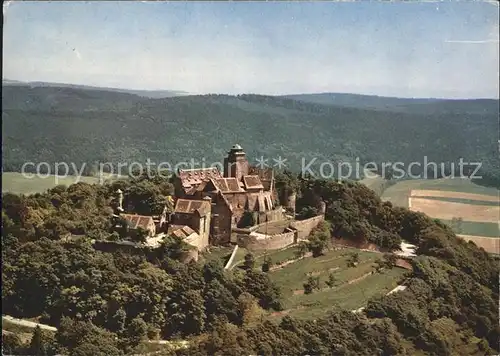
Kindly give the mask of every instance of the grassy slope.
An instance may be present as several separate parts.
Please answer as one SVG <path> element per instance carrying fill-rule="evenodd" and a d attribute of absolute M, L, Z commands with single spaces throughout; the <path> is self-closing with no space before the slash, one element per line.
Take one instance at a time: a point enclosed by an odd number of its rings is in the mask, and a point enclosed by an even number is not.
<path fill-rule="evenodd" d="M 395 288 L 406 272 L 398 268 L 393 268 L 395 269 L 373 274 L 355 283 L 349 284 L 343 284 L 339 287 L 323 290 L 307 295 L 299 295 L 292 297 L 294 306 L 303 305 L 309 305 L 308 307 L 295 309 L 290 312 L 290 315 L 300 318 L 317 318 L 322 316 L 330 309 L 337 306 L 350 310 L 357 309 L 364 306 L 369 299 L 376 296 L 385 294 Z"/>

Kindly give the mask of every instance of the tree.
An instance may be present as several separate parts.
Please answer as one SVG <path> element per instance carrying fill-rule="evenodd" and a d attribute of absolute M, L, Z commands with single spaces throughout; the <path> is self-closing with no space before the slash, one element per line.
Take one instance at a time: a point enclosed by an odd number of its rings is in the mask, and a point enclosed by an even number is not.
<path fill-rule="evenodd" d="M 306 282 L 306 283 L 303 284 L 305 294 L 310 294 L 315 290 L 319 290 L 320 288 L 320 282 L 319 277 L 317 277 L 309 276 Z"/>
<path fill-rule="evenodd" d="M 266 255 L 264 258 L 264 260 L 262 266 L 262 271 L 265 272 L 269 272 L 270 269 L 272 265 L 272 260 L 270 256 Z"/>
<path fill-rule="evenodd" d="M 295 253 L 297 258 L 301 258 L 304 257 L 309 250 L 308 242 L 306 241 L 300 241 L 297 247 L 297 249 Z"/>
<path fill-rule="evenodd" d="M 261 307 L 260 307 L 256 298 L 250 294 L 244 291 L 238 298 L 238 307 L 239 325 L 248 325 L 256 322 L 260 320 L 264 314 L 264 312 Z"/>
<path fill-rule="evenodd" d="M 244 269 L 249 270 L 253 269 L 255 266 L 255 259 L 253 254 L 251 253 L 247 253 L 244 257 L 244 263 L 243 265 Z"/>
<path fill-rule="evenodd" d="M 384 256 L 385 267 L 389 269 L 392 269 L 396 264 L 397 259 L 398 259 L 397 255 L 390 253 L 385 253 Z"/>
<path fill-rule="evenodd" d="M 242 217 L 238 223 L 238 228 L 245 228 L 253 226 L 256 224 L 255 218 L 254 214 L 250 211 L 245 211 L 242 216 Z"/>
<path fill-rule="evenodd" d="M 148 230 L 138 226 L 135 232 L 132 236 L 133 236 L 133 240 L 136 242 L 142 243 L 146 243 L 149 235 L 149 231 Z"/>
<path fill-rule="evenodd" d="M 126 333 L 127 337 L 127 341 L 130 346 L 134 347 L 138 346 L 140 342 L 147 338 L 148 325 L 144 321 L 142 318 L 138 317 L 133 319 L 127 327 L 127 331 Z"/>
<path fill-rule="evenodd" d="M 324 283 L 326 283 L 328 287 L 333 288 L 335 286 L 336 282 L 336 278 L 333 272 L 330 272 L 328 276 L 328 280 Z"/>
<path fill-rule="evenodd" d="M 321 239 L 317 236 L 313 236 L 309 238 L 309 243 L 308 245 L 309 249 L 312 253 L 313 257 L 318 257 L 322 255 L 323 254 L 323 250 L 325 249 L 327 245 L 326 241 L 325 241 Z"/>
<path fill-rule="evenodd" d="M 23 344 L 20 338 L 15 334 L 11 332 L 2 332 L 2 355 L 7 355 L 22 354 Z"/>
<path fill-rule="evenodd" d="M 37 325 L 34 330 L 32 336 L 29 348 L 29 352 L 34 355 L 41 356 L 45 356 L 48 354 L 47 351 L 47 346 L 45 342 L 43 333 L 40 327 L 40 326 Z"/>
<path fill-rule="evenodd" d="M 358 252 L 354 252 L 350 254 L 348 259 L 347 262 L 348 267 L 355 267 L 358 265 L 359 261 L 359 254 Z"/>

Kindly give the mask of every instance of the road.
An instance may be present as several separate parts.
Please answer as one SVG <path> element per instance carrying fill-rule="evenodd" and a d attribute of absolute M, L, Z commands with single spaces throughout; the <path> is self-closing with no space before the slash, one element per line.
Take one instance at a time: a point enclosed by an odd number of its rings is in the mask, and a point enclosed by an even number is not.
<path fill-rule="evenodd" d="M 13 324 L 26 327 L 33 328 L 37 327 L 38 326 L 42 329 L 56 332 L 57 328 L 45 324 L 41 324 L 34 322 L 21 319 L 19 319 L 9 316 L 2 316 L 2 320 L 6 320 Z"/>
<path fill-rule="evenodd" d="M 49 325 L 44 324 L 40 324 L 35 322 L 15 318 L 10 316 L 4 315 L 1 319 L 9 322 L 9 323 L 30 328 L 36 328 L 38 325 L 41 329 L 50 331 L 57 332 L 57 328 Z M 188 346 L 188 342 L 184 340 L 177 341 L 161 340 L 148 340 L 148 342 L 152 344 L 169 345 L 174 346 L 174 348 L 183 348 Z"/>

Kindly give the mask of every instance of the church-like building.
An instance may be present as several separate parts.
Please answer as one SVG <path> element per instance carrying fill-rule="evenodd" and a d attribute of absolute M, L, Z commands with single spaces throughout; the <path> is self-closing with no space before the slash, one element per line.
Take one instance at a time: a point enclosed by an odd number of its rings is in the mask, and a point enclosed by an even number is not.
<path fill-rule="evenodd" d="M 283 210 L 277 204 L 277 197 L 274 185 L 274 174 L 272 169 L 262 169 L 250 166 L 242 147 L 236 144 L 232 147 L 224 161 L 224 173 L 215 167 L 195 169 L 179 169 L 174 182 L 176 199 L 174 212 L 171 217 L 169 233 L 173 233 L 186 225 L 199 233 L 201 245 L 216 244 L 226 244 L 230 242 L 232 229 L 249 223 L 254 224 L 283 219 Z"/>

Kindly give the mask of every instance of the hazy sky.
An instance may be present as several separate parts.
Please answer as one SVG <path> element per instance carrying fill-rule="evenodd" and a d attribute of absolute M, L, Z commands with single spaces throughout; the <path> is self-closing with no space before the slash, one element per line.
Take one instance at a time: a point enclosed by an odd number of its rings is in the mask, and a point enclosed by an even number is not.
<path fill-rule="evenodd" d="M 499 60 L 498 5 L 484 2 L 371 3 L 293 2 L 216 2 L 212 3 L 190 2 L 175 3 L 157 2 L 13 2 L 4 7 L 3 77 L 8 79 L 46 81 L 140 89 L 159 89 L 182 90 L 194 93 L 245 93 L 278 94 L 316 92 L 345 92 L 396 96 L 466 98 L 481 97 L 498 98 Z"/>

